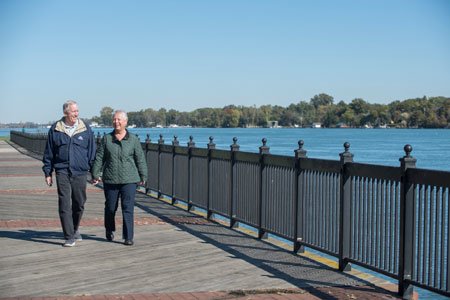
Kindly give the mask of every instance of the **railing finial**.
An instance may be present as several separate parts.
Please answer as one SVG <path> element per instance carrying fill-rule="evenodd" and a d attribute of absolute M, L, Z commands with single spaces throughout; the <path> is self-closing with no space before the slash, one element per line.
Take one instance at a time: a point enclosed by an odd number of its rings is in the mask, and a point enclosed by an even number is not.
<path fill-rule="evenodd" d="M 267 140 L 268 139 L 264 138 L 262 140 L 262 146 L 259 147 L 259 153 L 262 154 L 269 154 L 269 149 L 270 149 L 267 145 L 266 147 Z"/>
<path fill-rule="evenodd" d="M 344 163 L 353 162 L 353 154 L 349 152 L 350 144 L 349 142 L 345 142 L 343 145 L 344 147 L 344 152 L 340 153 L 340 160 L 344 165 Z"/>
<path fill-rule="evenodd" d="M 410 155 L 413 149 L 411 145 L 409 144 L 407 144 L 404 146 L 405 156 L 401 157 L 399 160 L 401 164 L 401 169 L 404 170 L 408 169 L 409 168 L 416 168 L 416 163 L 417 159 Z"/>
<path fill-rule="evenodd" d="M 210 149 L 215 149 L 215 143 L 213 141 L 214 137 L 212 136 L 210 136 L 209 139 L 209 143 L 207 144 L 207 148 Z"/>
<path fill-rule="evenodd" d="M 187 144 L 189 148 L 191 148 L 195 147 L 195 142 L 192 140 L 194 139 L 192 135 L 190 135 L 189 138 L 189 142 Z"/>
<path fill-rule="evenodd" d="M 304 143 L 304 141 L 303 140 L 299 140 L 298 143 L 299 148 L 298 149 L 294 151 L 295 155 L 295 156 L 297 159 L 302 157 L 303 158 L 307 157 L 306 156 L 307 151 L 303 149 Z"/>
<path fill-rule="evenodd" d="M 408 158 L 412 156 L 410 155 L 413 149 L 411 145 L 410 144 L 406 144 L 404 147 L 405 155 L 406 153 L 405 157 L 409 157 Z"/>
<path fill-rule="evenodd" d="M 161 134 L 158 136 L 160 137 L 158 141 L 158 144 L 164 144 L 164 142 L 163 135 Z"/>
<path fill-rule="evenodd" d="M 231 145 L 230 146 L 231 151 L 239 151 L 240 146 L 237 143 L 237 139 L 238 141 L 237 137 L 233 137 L 233 144 Z"/>
<path fill-rule="evenodd" d="M 179 141 L 177 139 L 177 135 L 174 135 L 173 138 L 172 145 L 175 146 L 179 146 Z"/>
<path fill-rule="evenodd" d="M 344 146 L 345 152 L 349 152 L 350 144 L 349 142 L 346 142 L 342 145 Z"/>

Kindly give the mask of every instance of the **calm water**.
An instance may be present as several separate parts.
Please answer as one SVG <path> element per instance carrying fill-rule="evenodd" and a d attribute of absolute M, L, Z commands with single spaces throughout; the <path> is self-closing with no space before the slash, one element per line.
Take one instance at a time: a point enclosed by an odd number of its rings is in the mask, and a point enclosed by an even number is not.
<path fill-rule="evenodd" d="M 152 142 L 157 142 L 161 133 L 167 145 L 171 143 L 175 134 L 182 145 L 186 145 L 189 140 L 189 136 L 193 136 L 196 147 L 206 148 L 210 135 L 214 137 L 215 148 L 228 150 L 233 141 L 233 137 L 237 137 L 240 151 L 253 152 L 258 152 L 258 148 L 262 145 L 261 139 L 265 138 L 272 154 L 294 156 L 294 150 L 298 148 L 298 140 L 304 140 L 304 148 L 307 152 L 307 157 L 339 160 L 339 154 L 344 150 L 343 145 L 345 141 L 350 143 L 350 152 L 354 154 L 354 162 L 399 166 L 399 158 L 404 155 L 403 145 L 409 144 L 413 147 L 412 156 L 417 158 L 417 168 L 424 168 L 450 171 L 450 129 L 323 129 L 301 128 L 245 128 L 225 129 L 197 128 L 134 128 L 129 130 L 138 135 L 143 142 L 149 133 Z M 94 132 L 111 132 L 111 128 L 94 128 Z M 8 136 L 10 129 L 0 129 L 0 136 Z M 47 129 L 26 129 L 26 132 L 47 132 Z"/>

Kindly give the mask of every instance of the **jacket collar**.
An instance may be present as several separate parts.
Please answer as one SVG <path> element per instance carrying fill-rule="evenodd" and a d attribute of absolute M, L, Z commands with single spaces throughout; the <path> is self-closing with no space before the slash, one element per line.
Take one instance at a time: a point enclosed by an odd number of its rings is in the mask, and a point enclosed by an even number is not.
<path fill-rule="evenodd" d="M 73 135 L 80 133 L 87 130 L 87 128 L 84 122 L 80 119 L 78 119 L 78 126 Z M 64 121 L 64 117 L 57 122 L 55 127 L 55 131 L 63 132 L 63 133 L 65 132 Z"/>
<path fill-rule="evenodd" d="M 130 131 L 126 130 L 126 133 L 123 139 L 121 140 L 128 140 L 129 138 L 129 132 Z M 114 131 L 114 129 L 111 133 L 113 141 L 118 141 L 115 135 Z"/>

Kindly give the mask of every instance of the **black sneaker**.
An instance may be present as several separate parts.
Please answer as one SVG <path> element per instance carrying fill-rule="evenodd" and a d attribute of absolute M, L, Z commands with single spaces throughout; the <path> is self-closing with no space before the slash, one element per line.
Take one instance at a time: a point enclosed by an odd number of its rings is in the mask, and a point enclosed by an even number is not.
<path fill-rule="evenodd" d="M 124 245 L 131 246 L 134 244 L 133 240 L 125 240 L 124 243 Z"/>
<path fill-rule="evenodd" d="M 114 233 L 110 231 L 106 231 L 106 239 L 111 242 L 112 241 L 114 240 Z"/>

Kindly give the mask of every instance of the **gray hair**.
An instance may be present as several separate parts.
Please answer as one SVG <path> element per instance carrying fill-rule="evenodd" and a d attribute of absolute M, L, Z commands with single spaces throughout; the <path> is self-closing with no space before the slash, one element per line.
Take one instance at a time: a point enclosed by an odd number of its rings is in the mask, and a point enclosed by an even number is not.
<path fill-rule="evenodd" d="M 125 118 L 123 119 L 128 120 L 127 112 L 123 110 L 115 110 L 114 115 L 119 114 L 120 114 Z"/>
<path fill-rule="evenodd" d="M 63 111 L 64 113 L 68 112 L 69 107 L 72 105 L 77 105 L 77 102 L 73 100 L 67 100 L 63 105 Z"/>

